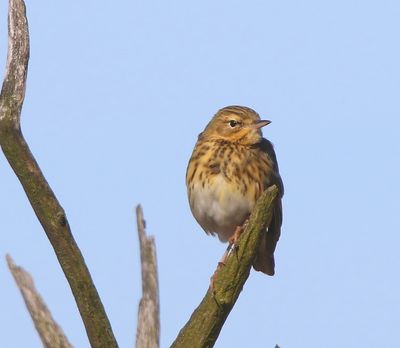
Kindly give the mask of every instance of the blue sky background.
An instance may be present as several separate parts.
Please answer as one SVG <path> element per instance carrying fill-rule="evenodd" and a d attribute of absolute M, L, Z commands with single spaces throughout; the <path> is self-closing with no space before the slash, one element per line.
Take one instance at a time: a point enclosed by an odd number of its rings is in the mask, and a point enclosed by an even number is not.
<path fill-rule="evenodd" d="M 161 347 L 168 347 L 204 295 L 224 247 L 217 239 L 206 236 L 189 212 L 184 178 L 186 165 L 197 136 L 217 109 L 230 104 L 248 105 L 273 122 L 263 134 L 274 143 L 286 189 L 284 200 L 284 226 L 276 254 L 276 277 L 269 277 L 253 271 L 222 331 L 215 347 L 273 347 L 277 342 L 282 348 L 359 347 L 400 347 L 400 257 L 399 186 L 400 68 L 400 3 L 396 1 L 203 1 L 198 3 L 181 1 L 27 1 L 31 38 L 31 55 L 26 97 L 22 115 L 23 132 L 39 164 L 66 211 L 74 235 L 84 255 L 121 347 L 133 347 L 138 303 L 141 295 L 139 256 L 134 207 L 142 203 L 149 233 L 156 235 L 161 297 Z M 33 275 L 37 287 L 74 346 L 88 347 L 88 341 L 69 288 L 52 249 L 32 211 L 20 185 L 3 156 L 0 156 L 0 318 L 2 347 L 41 347 L 39 340 L 3 257 L 8 252 Z M 0 63 L 4 72 L 7 42 L 6 29 L 7 0 L 0 0 Z"/>

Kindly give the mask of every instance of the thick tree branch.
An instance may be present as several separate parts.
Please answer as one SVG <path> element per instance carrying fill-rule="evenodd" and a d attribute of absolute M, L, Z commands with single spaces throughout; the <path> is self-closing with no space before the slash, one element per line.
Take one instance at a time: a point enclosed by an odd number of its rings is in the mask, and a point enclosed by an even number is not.
<path fill-rule="evenodd" d="M 34 210 L 50 241 L 72 290 L 86 329 L 92 347 L 116 347 L 117 345 L 108 319 L 81 253 L 72 235 L 65 213 L 43 175 L 20 130 L 20 114 L 24 98 L 29 55 L 29 37 L 24 0 L 9 0 L 9 40 L 6 72 L 0 97 L 0 144 L 7 159 L 20 181 Z"/>
<path fill-rule="evenodd" d="M 138 322 L 136 338 L 136 348 L 155 348 L 159 347 L 160 324 L 159 311 L 159 293 L 157 269 L 157 263 L 155 243 L 153 236 L 147 237 L 145 230 L 145 223 L 141 206 L 140 205 L 136 207 L 137 225 L 140 245 L 141 259 L 142 283 L 142 297 L 139 305 Z"/>
<path fill-rule="evenodd" d="M 272 217 L 273 207 L 273 203 L 278 193 L 278 188 L 274 185 L 267 189 L 259 199 L 252 213 L 248 224 L 243 234 L 239 239 L 236 251 L 233 251 L 227 261 L 225 266 L 218 270 L 214 278 L 214 293 L 209 289 L 201 303 L 193 313 L 190 319 L 182 329 L 171 347 L 178 348 L 198 348 L 213 347 L 223 325 L 226 319 L 234 305 L 249 275 L 252 264 L 255 257 L 261 235 L 269 224 Z"/>
<path fill-rule="evenodd" d="M 57 323 L 56 323 L 46 305 L 36 289 L 32 278 L 29 273 L 25 271 L 22 267 L 16 266 L 11 256 L 7 255 L 6 259 L 10 270 L 22 295 L 28 310 L 30 314 L 44 346 L 47 348 L 72 348 L 72 347 L 64 333 Z"/>

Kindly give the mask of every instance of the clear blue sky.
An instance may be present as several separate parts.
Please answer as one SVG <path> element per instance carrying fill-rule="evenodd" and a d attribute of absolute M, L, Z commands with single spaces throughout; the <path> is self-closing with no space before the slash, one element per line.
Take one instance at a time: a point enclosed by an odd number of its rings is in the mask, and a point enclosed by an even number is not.
<path fill-rule="evenodd" d="M 286 188 L 283 233 L 276 254 L 276 277 L 268 277 L 253 271 L 223 330 L 215 347 L 273 347 L 277 343 L 283 348 L 400 347 L 400 257 L 399 186 L 400 170 L 400 51 L 399 47 L 400 7 L 399 1 L 203 1 L 196 4 L 185 1 L 38 1 L 27 1 L 31 40 L 31 56 L 26 98 L 22 118 L 23 131 L 39 164 L 67 213 L 75 237 L 85 257 L 121 347 L 132 347 L 135 335 L 137 308 L 141 293 L 139 253 L 133 207 L 142 203 L 149 231 L 156 238 L 160 278 L 162 347 L 168 347 L 202 298 L 217 263 L 225 248 L 217 239 L 206 236 L 189 212 L 184 179 L 187 162 L 198 134 L 216 110 L 230 104 L 248 105 L 273 122 L 263 132 L 275 145 Z M 39 340 L 3 257 L 7 252 L 30 272 L 53 314 L 76 348 L 89 345 L 69 288 L 52 249 L 30 207 L 21 186 L 1 154 L 0 159 L 0 329 L 2 347 L 40 347 Z M 6 54 L 6 0 L 0 0 L 0 63 L 3 72 Z"/>

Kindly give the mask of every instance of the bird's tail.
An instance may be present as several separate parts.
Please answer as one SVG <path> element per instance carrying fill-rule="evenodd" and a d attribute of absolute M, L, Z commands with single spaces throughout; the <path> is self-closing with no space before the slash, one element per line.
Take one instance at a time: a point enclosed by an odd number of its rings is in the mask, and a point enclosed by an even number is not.
<path fill-rule="evenodd" d="M 276 204 L 274 208 L 273 216 L 270 224 L 266 232 L 262 234 L 256 257 L 253 263 L 253 266 L 256 271 L 260 271 L 268 275 L 273 276 L 275 273 L 275 268 L 274 253 L 277 243 L 279 239 L 280 235 L 282 220 L 282 212 L 281 199 Z"/>

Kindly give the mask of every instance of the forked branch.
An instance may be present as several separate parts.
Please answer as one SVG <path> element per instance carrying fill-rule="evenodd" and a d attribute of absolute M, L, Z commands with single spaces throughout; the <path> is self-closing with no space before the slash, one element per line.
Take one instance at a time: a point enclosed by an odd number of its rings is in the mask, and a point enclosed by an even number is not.
<path fill-rule="evenodd" d="M 95 348 L 103 347 L 107 348 L 118 347 L 103 306 L 81 253 L 73 237 L 64 211 L 43 175 L 22 134 L 20 126 L 20 115 L 24 98 L 29 56 L 29 37 L 24 0 L 9 0 L 9 40 L 6 72 L 0 96 L 0 145 L 7 159 L 21 183 L 30 202 L 54 250 L 71 288 L 87 332 L 91 346 Z M 179 334 L 172 346 L 192 348 L 213 346 L 227 317 L 234 305 L 249 275 L 261 234 L 269 224 L 272 216 L 272 206 L 278 192 L 277 186 L 272 186 L 264 192 L 258 201 L 245 230 L 238 242 L 237 249 L 214 278 L 215 293 L 208 290 L 203 300 Z M 155 253 L 151 246 L 152 240 L 148 241 L 144 234 L 143 215 L 138 207 L 138 225 L 140 240 L 144 243 L 141 249 L 143 288 L 143 297 L 140 305 L 137 341 L 138 348 L 141 337 L 155 334 L 154 339 L 149 347 L 157 347 L 159 343 L 158 289 Z"/>

